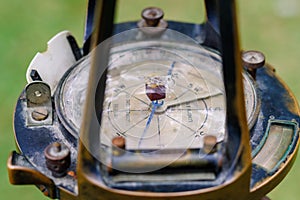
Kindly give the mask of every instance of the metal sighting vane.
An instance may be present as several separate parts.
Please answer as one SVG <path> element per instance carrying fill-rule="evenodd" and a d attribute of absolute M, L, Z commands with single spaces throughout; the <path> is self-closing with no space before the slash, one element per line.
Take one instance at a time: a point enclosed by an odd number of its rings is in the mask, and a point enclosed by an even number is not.
<path fill-rule="evenodd" d="M 277 76 L 273 67 L 265 62 L 265 56 L 259 51 L 240 51 L 235 0 L 205 0 L 206 20 L 201 24 L 194 24 L 163 20 L 164 12 L 156 7 L 144 8 L 141 21 L 113 24 L 116 4 L 116 0 L 89 0 L 88 3 L 84 41 L 80 48 L 71 32 L 65 31 L 59 33 L 50 40 L 46 52 L 37 54 L 29 65 L 26 76 L 28 83 L 18 99 L 14 116 L 14 129 L 18 152 L 14 151 L 9 158 L 7 163 L 10 182 L 15 185 L 34 184 L 48 197 L 61 200 L 94 199 L 100 200 L 113 199 L 201 199 L 205 200 L 218 199 L 234 199 L 253 200 L 267 199 L 266 195 L 282 181 L 294 162 L 299 144 L 299 109 L 297 101 L 288 88 Z"/>

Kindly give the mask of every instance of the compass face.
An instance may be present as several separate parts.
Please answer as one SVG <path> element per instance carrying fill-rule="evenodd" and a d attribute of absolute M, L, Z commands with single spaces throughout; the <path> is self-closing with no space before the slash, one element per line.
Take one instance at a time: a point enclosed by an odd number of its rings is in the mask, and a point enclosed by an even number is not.
<path fill-rule="evenodd" d="M 102 121 L 100 133 L 101 143 L 107 146 L 111 146 L 111 140 L 117 136 L 121 136 L 125 138 L 127 150 L 174 149 L 198 149 L 203 147 L 203 138 L 208 135 L 216 138 L 217 142 L 222 142 L 226 136 L 225 126 L 226 110 L 225 94 L 222 75 L 222 63 L 218 55 L 197 45 L 183 44 L 179 45 L 173 42 L 165 42 L 153 40 L 123 44 L 112 48 L 109 63 L 102 117 Z M 58 107 L 60 119 L 75 137 L 78 134 L 82 118 L 82 111 L 84 103 L 91 57 L 87 56 L 67 74 L 61 84 L 56 103 Z M 254 86 L 249 77 L 244 74 L 245 95 L 248 123 L 251 127 L 256 118 L 257 100 Z"/>

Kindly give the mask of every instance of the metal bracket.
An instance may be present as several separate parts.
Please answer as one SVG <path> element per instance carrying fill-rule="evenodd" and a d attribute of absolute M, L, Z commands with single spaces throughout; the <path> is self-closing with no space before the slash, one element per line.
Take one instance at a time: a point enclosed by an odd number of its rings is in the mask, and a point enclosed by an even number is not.
<path fill-rule="evenodd" d="M 36 81 L 27 85 L 25 89 L 27 107 L 26 112 L 26 126 L 31 126 L 52 125 L 53 121 L 52 108 L 51 94 L 51 90 L 49 85 L 41 81 Z"/>

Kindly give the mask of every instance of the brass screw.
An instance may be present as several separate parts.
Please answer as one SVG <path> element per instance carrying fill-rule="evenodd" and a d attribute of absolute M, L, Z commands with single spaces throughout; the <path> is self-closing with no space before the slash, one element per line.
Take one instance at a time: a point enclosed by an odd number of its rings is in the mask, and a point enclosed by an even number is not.
<path fill-rule="evenodd" d="M 49 170 L 51 170 L 53 176 L 56 177 L 62 177 L 66 175 L 67 174 L 67 170 L 69 167 L 71 163 L 71 153 L 69 149 L 65 144 L 59 142 L 55 142 L 47 146 L 44 152 L 45 157 L 46 161 L 46 165 Z"/>
<path fill-rule="evenodd" d="M 33 119 L 37 121 L 41 121 L 45 120 L 48 116 L 49 115 L 49 111 L 45 108 L 36 108 L 32 111 L 31 115 Z"/>
<path fill-rule="evenodd" d="M 118 137 L 114 137 L 112 140 L 112 144 L 116 147 L 120 149 L 125 149 L 125 138 L 121 136 L 116 136 Z"/>
<path fill-rule="evenodd" d="M 145 8 L 142 12 L 142 17 L 146 22 L 146 24 L 150 27 L 156 27 L 159 23 L 162 18 L 163 18 L 164 14 L 164 13 L 160 8 L 154 7 L 148 7 L 150 8 Z"/>
<path fill-rule="evenodd" d="M 204 146 L 203 148 L 204 152 L 208 154 L 213 153 L 216 151 L 217 138 L 215 136 L 211 135 L 207 135 L 205 136 L 204 137 Z"/>
<path fill-rule="evenodd" d="M 125 148 L 126 143 L 125 138 L 121 136 L 116 136 L 118 137 L 114 137 L 112 140 L 112 151 L 114 156 L 118 156 L 123 155 Z"/>
<path fill-rule="evenodd" d="M 263 53 L 258 51 L 251 50 L 249 51 L 242 52 L 242 59 L 244 67 L 248 68 L 247 69 L 247 70 L 254 79 L 256 79 L 256 70 L 259 68 L 263 67 L 265 63 L 265 57 Z"/>

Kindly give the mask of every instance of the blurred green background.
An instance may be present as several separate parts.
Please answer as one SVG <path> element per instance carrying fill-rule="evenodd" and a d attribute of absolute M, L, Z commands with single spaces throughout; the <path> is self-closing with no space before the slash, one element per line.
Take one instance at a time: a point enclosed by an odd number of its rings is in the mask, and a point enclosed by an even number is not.
<path fill-rule="evenodd" d="M 25 84 L 25 73 L 28 65 L 36 52 L 46 50 L 46 42 L 57 33 L 63 30 L 70 30 L 77 39 L 79 44 L 82 44 L 84 22 L 86 6 L 86 0 L 53 0 L 49 1 L 31 0 L 13 0 L 7 1 L 1 0 L 0 5 L 0 64 L 1 68 L 0 75 L 0 199 L 9 199 L 36 200 L 47 199 L 33 186 L 11 186 L 8 181 L 6 166 L 6 161 L 10 152 L 15 149 L 12 122 L 14 107 L 17 99 Z M 298 60 L 300 55 L 300 2 L 296 0 L 253 0 L 251 1 L 239 1 L 239 17 L 242 49 L 252 49 L 259 50 L 265 53 L 268 62 L 272 63 L 281 77 L 290 87 L 300 101 L 300 92 Z M 141 9 L 150 5 L 156 5 L 164 9 L 166 19 L 193 22 L 201 22 L 203 18 L 203 5 L 196 0 L 123 0 L 119 1 L 117 16 L 116 22 L 120 22 L 139 19 Z M 300 157 L 284 181 L 273 191 L 268 195 L 274 200 L 280 200 L 284 199 L 295 200 L 299 199 L 300 189 L 299 183 L 300 175 Z"/>

